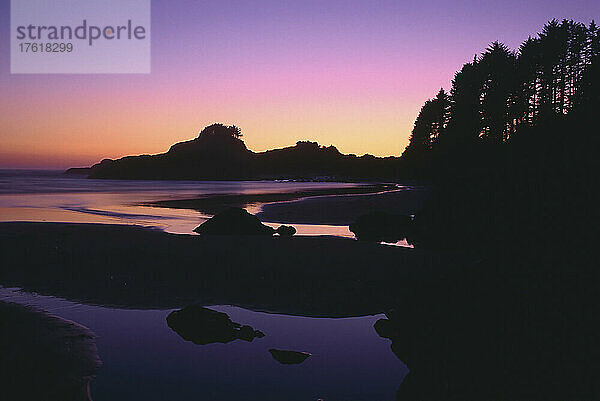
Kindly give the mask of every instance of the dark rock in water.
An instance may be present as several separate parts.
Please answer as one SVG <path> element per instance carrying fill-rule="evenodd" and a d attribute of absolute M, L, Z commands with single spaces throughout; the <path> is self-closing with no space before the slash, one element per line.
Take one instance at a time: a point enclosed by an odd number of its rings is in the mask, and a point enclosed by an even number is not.
<path fill-rule="evenodd" d="M 0 365 L 3 371 L 0 375 L 1 399 L 6 400 L 84 401 L 91 400 L 89 385 L 101 365 L 95 341 L 94 333 L 79 324 L 56 317 L 34 308 L 0 301 Z"/>
<path fill-rule="evenodd" d="M 276 233 L 280 235 L 281 236 L 292 236 L 297 232 L 295 228 L 292 226 L 281 225 L 276 229 Z"/>
<path fill-rule="evenodd" d="M 399 336 L 399 332 L 397 328 L 390 320 L 386 319 L 380 319 L 374 323 L 374 329 L 380 337 L 385 338 L 391 339 Z"/>
<path fill-rule="evenodd" d="M 172 312 L 167 316 L 167 322 L 169 327 L 186 340 L 194 342 L 195 344 L 202 345 L 213 343 L 227 343 L 235 340 L 240 339 L 250 342 L 256 337 L 260 338 L 264 337 L 264 333 L 246 325 L 243 326 L 232 321 L 227 314 L 202 307 L 198 305 L 192 305 L 180 310 Z"/>
<path fill-rule="evenodd" d="M 267 226 L 261 223 L 257 217 L 240 208 L 230 208 L 214 216 L 193 230 L 199 234 L 222 235 L 273 235 L 275 231 L 272 227 Z"/>
<path fill-rule="evenodd" d="M 305 361 L 312 354 L 306 352 L 292 351 L 288 350 L 268 349 L 274 359 L 280 363 L 289 365 L 290 364 L 299 364 Z"/>
<path fill-rule="evenodd" d="M 253 329 L 252 327 L 247 325 L 242 325 L 239 329 L 237 333 L 238 338 L 247 341 L 251 342 L 254 338 L 262 338 L 265 336 L 264 333 L 258 330 Z"/>
<path fill-rule="evenodd" d="M 355 234 L 356 238 L 360 240 L 373 241 L 396 242 L 407 237 L 412 226 L 412 219 L 408 216 L 396 215 L 380 211 L 374 211 L 359 217 L 355 222 L 350 225 L 349 229 Z"/>
<path fill-rule="evenodd" d="M 91 171 L 92 170 L 88 167 L 84 167 L 82 168 L 70 168 L 63 173 L 63 174 L 70 175 L 89 175 Z"/>

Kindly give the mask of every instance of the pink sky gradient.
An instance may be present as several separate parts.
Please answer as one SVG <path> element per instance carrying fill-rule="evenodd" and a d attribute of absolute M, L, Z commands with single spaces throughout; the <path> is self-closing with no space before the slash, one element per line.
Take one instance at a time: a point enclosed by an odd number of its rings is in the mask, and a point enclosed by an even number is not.
<path fill-rule="evenodd" d="M 247 147 L 256 151 L 291 145 L 298 140 L 314 140 L 324 145 L 334 144 L 344 153 L 384 155 L 400 155 L 407 143 L 412 125 L 423 102 L 436 94 L 441 86 L 448 90 L 454 72 L 494 40 L 501 40 L 514 49 L 529 35 L 533 35 L 551 18 L 571 18 L 588 23 L 592 19 L 600 19 L 600 3 L 591 1 L 507 2 L 489 5 L 481 2 L 317 1 L 200 2 L 156 0 L 152 2 L 152 75 L 10 75 L 8 55 L 9 19 L 9 0 L 0 0 L 0 86 L 4 95 L 0 100 L 0 167 L 66 167 L 92 164 L 106 157 L 113 158 L 131 154 L 164 152 L 175 142 L 192 138 L 205 126 L 214 122 L 239 125 L 242 129 Z"/>

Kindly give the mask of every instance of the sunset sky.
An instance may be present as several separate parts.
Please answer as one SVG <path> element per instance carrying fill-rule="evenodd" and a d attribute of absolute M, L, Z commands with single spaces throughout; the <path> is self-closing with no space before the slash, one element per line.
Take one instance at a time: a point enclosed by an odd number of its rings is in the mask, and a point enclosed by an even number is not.
<path fill-rule="evenodd" d="M 560 0 L 538 1 L 511 0 L 492 3 L 480 1 L 323 1 L 246 1 L 152 0 L 152 73 L 148 75 L 10 75 L 9 42 L 10 0 L 0 0 L 0 163 L 0 167 L 64 167 L 89 165 L 107 157 L 166 151 L 172 143 L 193 138 L 206 125 L 217 122 L 241 126 L 247 146 L 256 151 L 291 145 L 305 138 L 326 145 L 334 144 L 344 153 L 384 155 L 400 155 L 406 145 L 412 125 L 423 102 L 436 94 L 440 87 L 448 89 L 454 72 L 497 39 L 514 49 L 530 35 L 535 35 L 547 20 L 567 18 L 587 23 L 600 20 L 600 1 Z"/>

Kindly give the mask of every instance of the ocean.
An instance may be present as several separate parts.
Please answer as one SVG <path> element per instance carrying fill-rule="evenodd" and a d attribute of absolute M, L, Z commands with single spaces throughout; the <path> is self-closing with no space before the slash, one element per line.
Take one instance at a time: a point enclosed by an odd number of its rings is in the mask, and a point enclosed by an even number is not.
<path fill-rule="evenodd" d="M 213 305 L 208 307 L 228 314 L 232 321 L 260 330 L 266 335 L 251 342 L 239 340 L 224 344 L 219 343 L 198 345 L 184 339 L 167 325 L 166 316 L 174 310 L 145 310 L 99 305 L 79 299 L 75 301 L 55 296 L 46 288 L 37 293 L 31 288 L 26 292 L 19 288 L 3 287 L 0 281 L 0 300 L 35 306 L 53 315 L 79 323 L 91 329 L 97 336 L 96 342 L 103 365 L 91 385 L 91 397 L 97 401 L 126 400 L 130 401 L 223 400 L 324 400 L 328 401 L 373 400 L 392 400 L 409 369 L 391 352 L 390 341 L 376 334 L 373 324 L 385 315 L 339 318 L 318 318 L 262 312 L 229 305 Z M 140 203 L 169 199 L 182 199 L 211 194 L 244 194 L 299 191 L 321 188 L 340 188 L 352 185 L 343 183 L 254 181 L 250 182 L 128 181 L 90 180 L 53 171 L 0 170 L 0 221 L 32 221 L 131 224 L 157 228 L 174 233 L 192 233 L 192 229 L 209 217 L 193 210 L 173 209 L 144 206 Z M 313 355 L 299 365 L 283 365 L 268 353 L 271 348 L 307 352 Z M 352 236 L 346 226 L 295 225 L 301 234 Z M 255 213 L 259 206 L 253 205 L 248 208 Z"/>
<path fill-rule="evenodd" d="M 161 181 L 139 180 L 91 180 L 82 176 L 66 175 L 61 171 L 53 170 L 0 170 L 0 221 L 33 221 L 120 224 L 128 224 L 159 228 L 168 232 L 182 234 L 193 234 L 193 229 L 211 216 L 187 209 L 174 209 L 141 205 L 148 202 L 177 199 L 189 199 L 204 195 L 279 193 L 322 189 L 351 187 L 356 184 L 323 182 L 261 181 Z M 346 226 L 294 224 L 300 235 L 334 235 L 348 237 L 353 236 Z M 259 205 L 250 205 L 247 209 L 252 213 L 259 211 Z M 272 224 L 275 228 L 279 224 Z"/>

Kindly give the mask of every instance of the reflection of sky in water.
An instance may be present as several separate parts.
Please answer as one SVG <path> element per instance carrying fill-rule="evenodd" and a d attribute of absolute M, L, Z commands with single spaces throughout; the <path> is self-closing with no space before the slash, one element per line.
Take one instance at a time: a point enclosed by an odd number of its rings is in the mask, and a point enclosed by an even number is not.
<path fill-rule="evenodd" d="M 391 351 L 389 341 L 379 337 L 372 326 L 380 316 L 341 319 L 307 318 L 254 312 L 237 307 L 221 306 L 213 308 L 229 314 L 233 321 L 249 325 L 264 332 L 266 336 L 251 343 L 239 340 L 228 344 L 195 345 L 182 339 L 167 326 L 165 319 L 169 311 L 126 310 L 84 305 L 50 297 L 33 295 L 0 288 L 0 298 L 38 306 L 56 315 L 86 325 L 98 335 L 97 344 L 104 365 L 91 387 L 94 401 L 122 399 L 133 400 L 233 400 L 248 399 L 271 400 L 392 400 L 407 370 Z M 159 227 L 173 233 L 188 233 L 207 217 L 197 211 L 137 206 L 142 202 L 170 199 L 192 198 L 204 194 L 284 192 L 321 188 L 344 187 L 353 184 L 275 182 L 222 182 L 108 181 L 66 177 L 55 172 L 48 174 L 0 171 L 0 221 L 43 221 L 130 224 Z M 300 365 L 284 366 L 275 361 L 268 352 L 269 347 L 309 352 L 314 355 Z M 294 224 L 299 234 L 353 236 L 346 226 L 327 226 Z M 258 211 L 258 204 L 247 207 L 252 214 Z"/>
<path fill-rule="evenodd" d="M 93 223 L 130 224 L 158 227 L 172 233 L 191 233 L 194 228 L 205 220 L 207 216 L 192 210 L 139 206 L 139 203 L 171 199 L 187 199 L 206 194 L 247 194 L 289 192 L 314 189 L 349 187 L 355 184 L 339 183 L 252 181 L 231 182 L 207 181 L 136 181 L 114 180 L 90 180 L 83 178 L 66 176 L 58 172 L 35 172 L 0 170 L 0 221 L 41 221 Z M 299 234 L 312 235 L 335 235 L 352 236 L 347 227 L 337 226 L 295 225 Z M 251 205 L 247 208 L 252 214 L 258 211 L 259 205 Z"/>
<path fill-rule="evenodd" d="M 372 326 L 380 316 L 338 319 L 296 317 L 248 311 L 238 307 L 220 306 L 213 308 L 227 313 L 233 321 L 251 326 L 264 332 L 266 336 L 251 343 L 239 340 L 226 344 L 195 345 L 182 339 L 167 326 L 165 318 L 170 311 L 148 311 L 113 309 L 78 304 L 50 297 L 28 294 L 0 288 L 0 299 L 38 306 L 58 316 L 75 321 L 92 329 L 98 336 L 97 343 L 103 365 L 97 378 L 92 384 L 92 397 L 97 401 L 120 399 L 135 400 L 238 400 L 242 399 L 277 400 L 392 400 L 407 370 L 391 351 L 389 341 L 379 337 Z M 287 349 L 310 352 L 314 355 L 300 365 L 279 365 L 268 352 L 269 348 Z"/>

